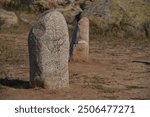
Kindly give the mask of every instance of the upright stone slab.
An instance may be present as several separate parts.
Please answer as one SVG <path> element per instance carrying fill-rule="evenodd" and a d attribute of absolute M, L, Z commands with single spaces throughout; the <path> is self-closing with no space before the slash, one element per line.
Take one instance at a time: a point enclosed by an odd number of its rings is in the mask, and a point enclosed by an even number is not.
<path fill-rule="evenodd" d="M 29 50 L 30 68 L 30 81 L 33 87 L 38 86 L 43 87 L 47 89 L 52 90 L 64 88 L 69 86 L 68 64 L 69 50 L 69 41 L 68 28 L 65 19 L 62 14 L 57 11 L 53 10 L 54 11 L 49 11 L 44 13 L 39 19 L 37 22 L 32 28 L 29 34 L 28 42 L 29 46 Z"/>
<path fill-rule="evenodd" d="M 87 62 L 89 57 L 89 22 L 88 18 L 84 17 L 79 21 L 79 39 L 78 43 L 74 49 L 73 54 L 73 58 L 72 56 L 73 61 L 83 62 L 81 61 Z"/>

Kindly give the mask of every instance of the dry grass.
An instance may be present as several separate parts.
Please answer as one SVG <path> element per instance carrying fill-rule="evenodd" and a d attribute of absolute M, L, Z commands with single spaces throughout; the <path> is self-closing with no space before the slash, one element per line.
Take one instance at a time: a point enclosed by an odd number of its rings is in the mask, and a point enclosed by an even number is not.
<path fill-rule="evenodd" d="M 25 23 L 20 20 L 19 20 L 19 24 L 16 26 L 11 27 L 9 28 L 5 28 L 3 27 L 0 31 L 0 67 L 0 76 L 4 77 L 9 76 L 9 72 L 11 72 L 10 68 L 11 69 L 13 69 L 13 66 L 16 65 L 21 65 L 26 64 L 26 58 L 28 57 L 20 52 L 24 52 L 23 48 L 25 47 L 24 42 L 28 43 L 27 42 L 27 39 L 29 31 L 31 27 L 31 25 Z M 16 12 L 16 13 L 19 18 L 20 19 L 21 17 L 26 19 L 31 22 L 35 21 L 36 17 L 37 18 L 36 14 L 33 14 L 25 12 L 19 13 L 21 12 Z M 26 50 L 25 53 L 27 53 Z M 6 69 L 8 68 L 9 70 Z M 19 39 L 19 43 L 18 41 Z"/>

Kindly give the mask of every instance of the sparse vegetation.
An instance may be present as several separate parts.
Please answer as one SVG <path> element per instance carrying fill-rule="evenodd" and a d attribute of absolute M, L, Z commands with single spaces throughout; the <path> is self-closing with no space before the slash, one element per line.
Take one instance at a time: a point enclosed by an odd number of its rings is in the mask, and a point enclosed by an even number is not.
<path fill-rule="evenodd" d="M 15 45 L 15 40 L 14 39 L 10 41 L 11 40 L 7 40 L 6 36 L 4 40 L 2 37 L 0 37 L 1 41 L 0 46 L 0 50 L 1 58 L 3 55 L 4 58 L 2 59 L 7 60 L 9 58 L 15 58 L 16 56 L 15 51 L 15 47 L 14 49 Z"/>

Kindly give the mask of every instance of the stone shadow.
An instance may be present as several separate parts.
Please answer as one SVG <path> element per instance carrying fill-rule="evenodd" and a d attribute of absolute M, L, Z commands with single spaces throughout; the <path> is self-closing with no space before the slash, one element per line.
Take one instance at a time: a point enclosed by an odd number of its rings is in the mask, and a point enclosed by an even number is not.
<path fill-rule="evenodd" d="M 145 64 L 146 65 L 150 65 L 150 61 L 132 61 L 132 62 Z"/>
<path fill-rule="evenodd" d="M 13 79 L 9 80 L 11 79 L 5 79 L 7 78 L 3 79 L 0 79 L 0 85 L 14 88 L 21 89 L 28 89 L 32 88 L 29 82 L 30 81 L 26 81 L 15 79 L 11 80 Z"/>

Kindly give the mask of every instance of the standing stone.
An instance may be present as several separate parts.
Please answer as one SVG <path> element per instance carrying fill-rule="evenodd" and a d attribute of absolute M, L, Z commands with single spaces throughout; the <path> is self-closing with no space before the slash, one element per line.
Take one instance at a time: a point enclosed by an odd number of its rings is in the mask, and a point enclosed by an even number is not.
<path fill-rule="evenodd" d="M 53 10 L 46 12 L 41 16 L 37 22 L 32 28 L 29 34 L 28 42 L 29 44 L 29 49 L 30 69 L 30 81 L 33 87 L 38 86 L 43 87 L 47 89 L 52 90 L 64 88 L 69 86 L 68 62 L 69 52 L 69 38 L 67 25 L 65 19 L 63 15 L 57 11 Z"/>
<path fill-rule="evenodd" d="M 88 18 L 84 17 L 79 21 L 79 40 L 77 46 L 74 48 L 73 57 L 72 56 L 73 61 L 83 62 L 87 62 L 89 57 L 89 22 Z"/>

